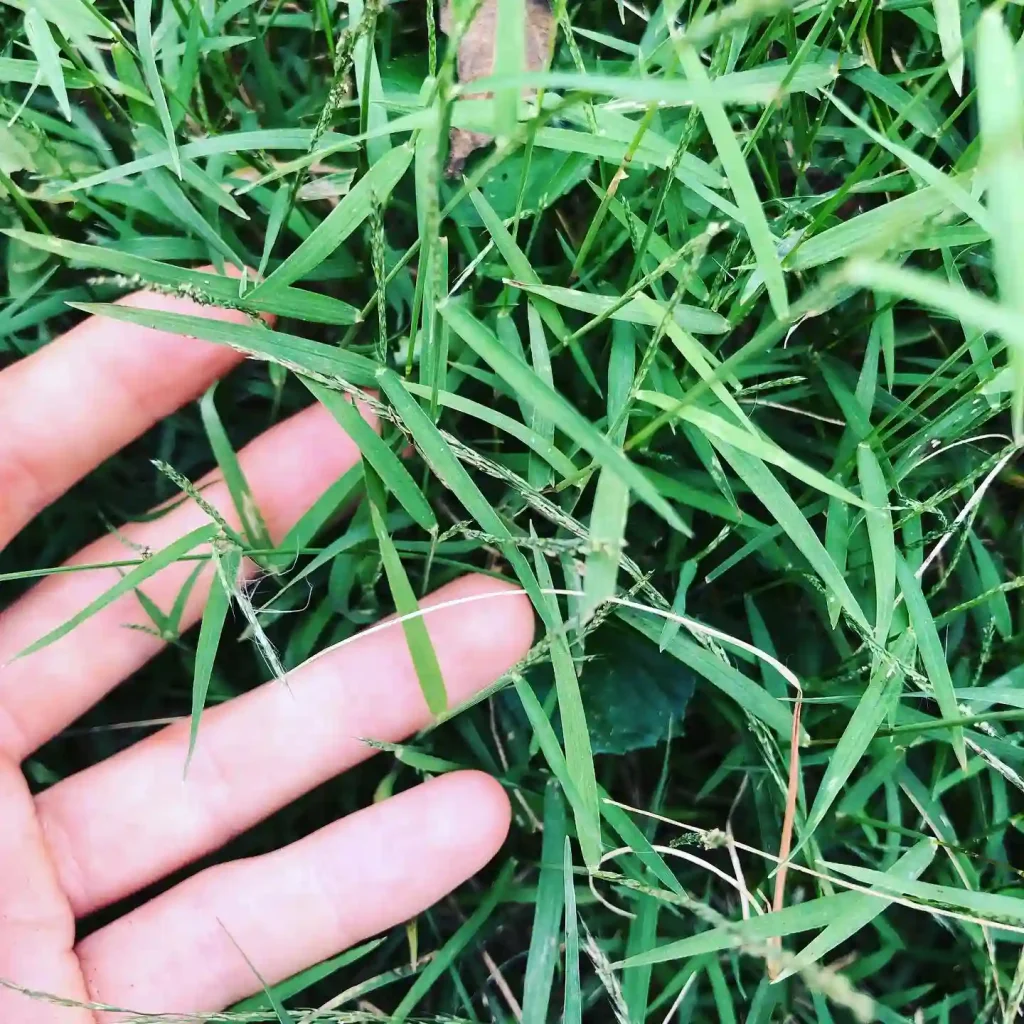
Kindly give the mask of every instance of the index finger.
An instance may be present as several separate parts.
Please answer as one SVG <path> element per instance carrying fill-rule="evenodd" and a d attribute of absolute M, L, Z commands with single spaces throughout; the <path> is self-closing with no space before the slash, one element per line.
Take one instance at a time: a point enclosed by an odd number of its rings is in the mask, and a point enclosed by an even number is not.
<path fill-rule="evenodd" d="M 58 496 L 116 451 L 199 394 L 243 357 L 228 347 L 92 316 L 48 345 L 0 373 L 0 548 Z M 184 298 L 142 291 L 123 298 L 123 304 L 238 322 L 247 321 L 245 313 L 204 306 Z"/>

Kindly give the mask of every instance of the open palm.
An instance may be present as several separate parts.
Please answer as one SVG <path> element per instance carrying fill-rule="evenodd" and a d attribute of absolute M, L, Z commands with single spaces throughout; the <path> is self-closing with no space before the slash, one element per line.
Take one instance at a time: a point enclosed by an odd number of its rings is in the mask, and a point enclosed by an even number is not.
<path fill-rule="evenodd" d="M 134 594 L 109 605 L 60 640 L 25 658 L 12 660 L 25 647 L 79 611 L 119 579 L 113 568 L 50 576 L 0 616 L 0 982 L 0 1020 L 29 1024 L 90 1024 L 118 1017 L 27 995 L 18 988 L 143 1012 L 214 1012 L 260 987 L 238 946 L 270 984 L 416 914 L 475 872 L 495 854 L 508 828 L 508 802 L 496 781 L 471 771 L 441 777 L 342 820 L 282 850 L 204 870 L 76 943 L 76 921 L 180 869 L 371 753 L 362 737 L 396 741 L 430 722 L 401 630 L 379 632 L 290 673 L 288 689 L 273 681 L 207 713 L 187 778 L 182 773 L 190 729 L 180 722 L 33 796 L 19 764 L 160 650 L 156 636 L 123 626 L 150 622 Z M 228 348 L 93 318 L 0 375 L 0 547 L 65 489 L 130 440 L 197 395 L 241 358 Z M 358 451 L 325 411 L 315 406 L 273 427 L 243 450 L 242 465 L 271 534 L 279 539 L 312 503 L 358 459 Z M 512 597 L 442 610 L 426 619 L 453 704 L 490 682 L 525 653 L 533 632 L 532 612 L 524 598 Z M 156 550 L 205 522 L 208 514 L 190 501 L 153 520 L 126 526 L 121 537 Z M 175 563 L 150 579 L 143 589 L 158 606 L 169 609 L 193 567 Z M 124 539 L 106 535 L 77 554 L 70 563 L 103 563 L 125 558 Z M 436 592 L 430 603 L 496 590 L 504 585 L 485 577 L 465 577 Z M 124 302 L 231 319 L 234 315 L 160 295 L 135 295 Z M 237 526 L 227 489 L 213 477 L 203 495 Z M 197 621 L 210 585 L 207 570 L 190 595 L 183 622 Z"/>

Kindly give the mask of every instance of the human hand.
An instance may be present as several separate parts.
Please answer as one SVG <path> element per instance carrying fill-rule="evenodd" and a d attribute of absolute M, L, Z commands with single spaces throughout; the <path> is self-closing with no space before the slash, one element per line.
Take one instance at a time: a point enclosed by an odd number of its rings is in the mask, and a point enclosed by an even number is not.
<path fill-rule="evenodd" d="M 509 822 L 508 802 L 498 783 L 477 771 L 447 774 L 341 820 L 280 851 L 203 870 L 75 944 L 75 921 L 187 866 L 314 787 L 371 755 L 362 737 L 396 741 L 430 722 L 401 629 L 382 631 L 290 672 L 289 688 L 272 681 L 204 714 L 196 752 L 183 779 L 190 724 L 181 721 L 33 797 L 19 767 L 23 760 L 161 650 L 160 639 L 124 625 L 150 623 L 133 593 L 105 608 L 52 645 L 17 661 L 14 656 L 107 590 L 119 578 L 115 569 L 91 569 L 48 577 L 0 616 L 0 979 L 67 999 L 165 1013 L 218 1010 L 260 988 L 239 947 L 269 984 L 417 914 L 482 867 L 502 844 Z M 227 348 L 94 317 L 0 374 L 0 548 L 49 503 L 113 452 L 197 395 L 242 357 Z M 279 539 L 323 491 L 358 460 L 358 451 L 322 407 L 313 407 L 271 428 L 242 451 L 241 463 L 272 536 Z M 506 600 L 471 602 L 426 617 L 453 705 L 492 681 L 526 652 L 534 627 L 526 598 L 510 595 Z M 49 1002 L 0 986 L 0 1021 L 22 1024 L 93 1024 L 118 1018 Z M 156 551 L 208 520 L 191 500 L 155 519 L 125 526 L 122 536 Z M 170 607 L 193 566 L 178 562 L 152 577 L 142 589 L 161 608 Z M 239 315 L 152 293 L 124 299 L 131 304 L 234 320 Z M 427 604 L 501 589 L 504 584 L 471 575 L 441 588 Z M 107 535 L 79 552 L 70 563 L 103 563 L 126 557 L 122 539 Z M 198 621 L 209 586 L 208 568 L 189 597 L 182 625 Z M 215 482 L 202 493 L 236 527 L 237 520 L 225 486 Z"/>

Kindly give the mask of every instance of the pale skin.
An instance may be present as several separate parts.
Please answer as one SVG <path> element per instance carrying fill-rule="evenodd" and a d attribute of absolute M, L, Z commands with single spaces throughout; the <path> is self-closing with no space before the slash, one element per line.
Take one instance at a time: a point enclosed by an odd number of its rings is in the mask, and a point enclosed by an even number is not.
<path fill-rule="evenodd" d="M 478 772 L 441 776 L 337 822 L 283 849 L 201 871 L 77 942 L 76 921 L 194 862 L 312 788 L 371 756 L 363 736 L 397 742 L 430 722 L 400 628 L 381 631 L 291 672 L 288 689 L 275 680 L 206 712 L 188 776 L 182 778 L 189 724 L 180 722 L 33 796 L 20 764 L 162 649 L 156 637 L 124 626 L 150 622 L 133 594 L 109 606 L 53 645 L 20 660 L 14 656 L 117 582 L 116 570 L 96 569 L 47 577 L 0 617 L 0 979 L 79 1002 L 161 1013 L 212 1012 L 260 988 L 237 945 L 270 984 L 415 916 L 482 868 L 499 850 L 509 826 L 509 803 L 499 783 Z M 122 446 L 201 393 L 242 358 L 226 347 L 95 318 L 0 373 L 0 548 L 64 491 Z M 358 450 L 323 409 L 315 406 L 269 429 L 243 449 L 241 463 L 272 535 L 279 540 L 320 494 L 358 460 Z M 425 617 L 453 705 L 490 683 L 527 652 L 535 624 L 526 598 L 464 603 Z M 55 1004 L 0 986 L 0 1020 L 31 1024 L 107 1024 L 121 1015 Z M 156 551 L 208 520 L 190 501 L 151 521 L 126 526 L 123 535 Z M 173 565 L 145 584 L 146 594 L 167 611 L 193 566 Z M 153 293 L 126 297 L 128 303 L 233 320 L 242 316 Z M 443 587 L 427 603 L 510 589 L 507 583 L 469 575 Z M 121 539 L 106 534 L 73 557 L 71 563 L 100 563 L 134 557 Z M 215 475 L 203 495 L 237 526 L 228 493 Z M 197 622 L 210 584 L 206 571 L 189 599 L 184 624 Z"/>

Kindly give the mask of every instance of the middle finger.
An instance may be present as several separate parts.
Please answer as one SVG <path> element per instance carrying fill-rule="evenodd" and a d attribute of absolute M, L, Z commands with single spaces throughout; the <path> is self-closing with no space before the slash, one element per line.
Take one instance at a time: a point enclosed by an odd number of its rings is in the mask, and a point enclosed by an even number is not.
<path fill-rule="evenodd" d="M 37 808 L 63 888 L 78 917 L 120 899 L 215 849 L 295 798 L 372 754 L 364 739 L 397 741 L 429 723 L 430 718 L 400 626 L 371 634 L 289 674 L 289 687 L 275 680 L 204 714 L 195 755 L 183 779 L 190 723 L 179 722 L 113 757 L 54 786 L 37 797 Z M 484 598 L 441 609 L 425 618 L 444 676 L 450 704 L 455 705 L 498 677 L 526 653 L 534 631 L 531 605 L 517 590 L 484 576 L 467 576 L 442 588 L 423 604 L 440 604 L 479 596 Z"/>

